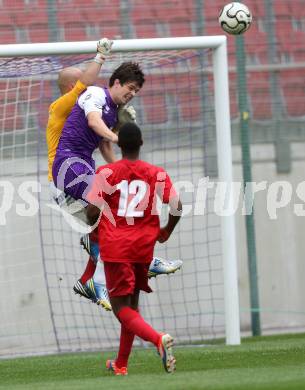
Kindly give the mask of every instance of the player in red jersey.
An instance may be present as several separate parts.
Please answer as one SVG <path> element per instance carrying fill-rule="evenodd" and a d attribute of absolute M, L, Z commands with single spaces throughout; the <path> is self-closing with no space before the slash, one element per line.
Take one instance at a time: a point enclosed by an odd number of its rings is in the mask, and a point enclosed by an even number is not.
<path fill-rule="evenodd" d="M 143 143 L 141 131 L 135 123 L 129 123 L 122 126 L 118 138 L 118 144 L 122 152 L 122 159 L 118 161 L 99 168 L 97 172 L 87 199 L 90 203 L 87 209 L 88 220 L 93 224 L 100 218 L 98 229 L 101 260 L 103 260 L 107 287 L 113 311 L 121 324 L 121 332 L 119 352 L 116 359 L 107 361 L 106 367 L 111 370 L 117 375 L 127 375 L 128 360 L 135 335 L 154 344 L 157 348 L 166 371 L 172 373 L 175 369 L 175 359 L 172 353 L 173 338 L 169 334 L 159 333 L 144 321 L 138 310 L 139 294 L 141 290 L 148 293 L 152 291 L 148 284 L 148 268 L 153 256 L 153 252 L 156 241 L 165 242 L 169 238 L 180 218 L 182 210 L 182 205 L 169 177 L 164 169 L 139 160 L 139 154 L 140 148 Z M 160 222 L 156 207 L 157 197 L 170 206 L 170 211 L 167 225 L 160 229 Z"/>

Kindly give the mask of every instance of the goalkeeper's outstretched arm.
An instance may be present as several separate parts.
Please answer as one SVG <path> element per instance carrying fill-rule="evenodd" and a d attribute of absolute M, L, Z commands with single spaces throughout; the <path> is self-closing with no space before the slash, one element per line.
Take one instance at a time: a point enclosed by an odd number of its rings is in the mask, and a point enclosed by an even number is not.
<path fill-rule="evenodd" d="M 97 53 L 93 61 L 89 64 L 87 68 L 83 73 L 80 78 L 80 80 L 84 85 L 89 86 L 94 84 L 95 83 L 101 68 L 107 57 L 109 56 L 111 52 L 111 48 L 113 44 L 113 41 L 106 38 L 103 38 L 97 42 Z"/>

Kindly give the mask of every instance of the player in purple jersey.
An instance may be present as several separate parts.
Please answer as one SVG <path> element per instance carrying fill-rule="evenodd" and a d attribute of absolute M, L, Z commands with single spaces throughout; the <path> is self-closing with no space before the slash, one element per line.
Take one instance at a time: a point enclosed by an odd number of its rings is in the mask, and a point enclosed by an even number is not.
<path fill-rule="evenodd" d="M 86 195 L 90 188 L 91 181 L 95 172 L 95 163 L 92 157 L 94 150 L 99 148 L 106 162 L 110 163 L 116 160 L 112 147 L 112 143 L 116 143 L 118 138 L 112 130 L 119 127 L 123 123 L 135 121 L 135 111 L 132 107 L 127 105 L 130 101 L 142 87 L 145 81 L 143 72 L 137 63 L 125 62 L 114 71 L 109 81 L 109 88 L 102 88 L 90 85 L 80 96 L 65 123 L 57 149 L 52 171 L 54 182 L 57 188 L 65 193 L 65 197 L 57 203 L 72 205 L 73 215 L 81 219 L 85 220 Z M 90 257 L 84 274 L 74 287 L 75 292 L 97 302 L 98 294 L 93 283 L 87 287 L 85 280 L 91 280 L 94 273 L 99 251 L 95 231 L 82 238 L 82 244 L 89 253 Z M 180 260 L 168 262 L 158 258 L 154 258 L 149 269 L 149 276 L 172 273 L 181 268 L 182 264 Z M 89 288 L 92 293 L 91 297 L 83 292 Z"/>
<path fill-rule="evenodd" d="M 145 80 L 143 73 L 137 63 L 127 62 L 122 64 L 115 70 L 110 79 L 109 84 L 109 88 L 102 88 L 94 86 L 90 86 L 79 98 L 65 124 L 62 133 L 58 146 L 55 159 L 53 165 L 53 178 L 56 186 L 61 190 L 75 199 L 85 201 L 85 197 L 91 178 L 95 171 L 95 165 L 92 155 L 95 149 L 99 147 L 102 154 L 107 163 L 115 162 L 115 157 L 111 143 L 117 143 L 117 135 L 112 131 L 118 123 L 118 116 L 119 108 L 124 106 L 125 111 L 125 115 L 131 112 L 129 116 L 129 121 L 136 119 L 131 115 L 135 113 L 133 108 L 125 106 L 135 95 L 141 88 Z M 83 181 L 75 180 L 81 176 Z"/>

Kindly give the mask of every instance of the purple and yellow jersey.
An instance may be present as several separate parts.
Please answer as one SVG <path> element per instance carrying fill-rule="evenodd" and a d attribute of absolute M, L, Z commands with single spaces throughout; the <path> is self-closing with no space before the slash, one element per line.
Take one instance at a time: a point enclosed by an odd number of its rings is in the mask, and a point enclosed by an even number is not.
<path fill-rule="evenodd" d="M 48 150 L 48 180 L 51 181 L 53 180 L 52 173 L 52 168 L 56 153 L 59 141 L 65 122 L 77 100 L 80 94 L 88 87 L 79 81 L 77 81 L 73 89 L 64 95 L 60 97 L 50 105 L 49 110 L 49 117 L 47 126 L 46 131 L 46 138 Z"/>
<path fill-rule="evenodd" d="M 90 112 L 96 112 L 100 113 L 101 118 L 110 130 L 116 125 L 118 116 L 118 107 L 113 101 L 107 88 L 102 88 L 94 86 L 90 86 L 78 99 L 69 116 L 65 123 L 57 149 L 55 160 L 72 157 L 77 157 L 82 158 L 91 163 L 92 159 L 92 155 L 94 151 L 98 146 L 103 137 L 99 136 L 96 132 L 89 127 L 87 117 Z"/>

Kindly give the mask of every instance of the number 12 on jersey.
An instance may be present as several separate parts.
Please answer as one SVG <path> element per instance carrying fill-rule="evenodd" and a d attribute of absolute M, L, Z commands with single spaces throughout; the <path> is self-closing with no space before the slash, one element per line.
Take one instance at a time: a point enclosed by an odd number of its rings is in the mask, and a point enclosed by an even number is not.
<path fill-rule="evenodd" d="M 123 180 L 116 186 L 119 191 L 120 189 L 120 194 L 119 205 L 117 215 L 123 217 L 143 217 L 145 211 L 137 210 L 136 209 L 142 200 L 143 200 L 146 195 L 147 191 L 149 191 L 149 187 L 147 183 L 141 180 L 133 180 L 129 184 L 127 180 Z M 131 198 L 130 202 L 127 201 Z"/>

